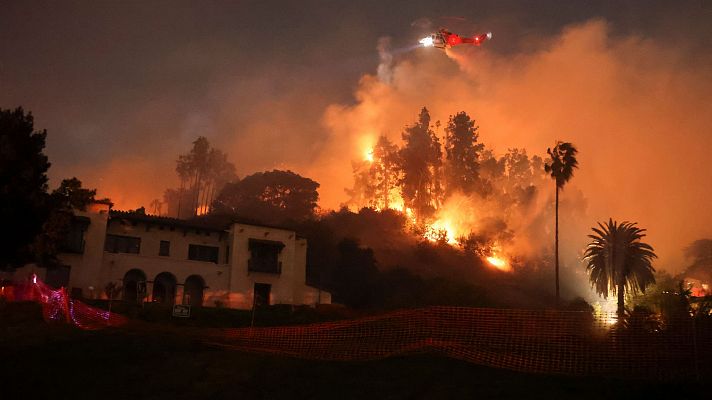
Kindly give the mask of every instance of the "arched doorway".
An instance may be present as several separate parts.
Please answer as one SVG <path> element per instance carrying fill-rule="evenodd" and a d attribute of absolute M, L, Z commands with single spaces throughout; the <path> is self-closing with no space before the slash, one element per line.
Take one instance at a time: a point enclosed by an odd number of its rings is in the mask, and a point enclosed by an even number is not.
<path fill-rule="evenodd" d="M 154 280 L 153 287 L 153 302 L 161 303 L 172 306 L 174 304 L 176 291 L 176 277 L 172 274 L 167 272 L 159 273 Z"/>
<path fill-rule="evenodd" d="M 202 306 L 204 292 L 205 282 L 201 276 L 197 275 L 190 275 L 186 280 L 184 286 L 184 294 L 183 303 L 196 307 Z"/>
<path fill-rule="evenodd" d="M 123 294 L 122 299 L 127 302 L 136 303 L 141 303 L 145 295 L 146 275 L 141 269 L 131 269 L 124 275 L 123 282 Z"/>

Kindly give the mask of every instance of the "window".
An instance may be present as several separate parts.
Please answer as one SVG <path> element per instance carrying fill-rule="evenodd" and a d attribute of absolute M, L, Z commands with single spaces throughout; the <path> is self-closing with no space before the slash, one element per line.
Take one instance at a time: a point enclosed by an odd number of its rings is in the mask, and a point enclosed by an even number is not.
<path fill-rule="evenodd" d="M 141 239 L 137 237 L 133 237 L 109 234 L 107 234 L 106 238 L 105 247 L 105 251 L 113 253 L 126 253 L 139 254 L 140 248 Z"/>
<path fill-rule="evenodd" d="M 90 222 L 87 217 L 77 217 L 75 216 L 72 221 L 68 231 L 60 244 L 60 250 L 64 252 L 82 254 L 84 251 L 85 242 L 84 238 L 84 234 Z"/>
<path fill-rule="evenodd" d="M 249 248 L 251 255 L 250 259 L 248 261 L 248 272 L 258 272 L 280 274 L 281 272 L 281 262 L 279 262 L 279 254 L 285 245 L 281 242 L 256 239 L 249 239 Z"/>
<path fill-rule="evenodd" d="M 217 264 L 218 260 L 219 248 L 212 246 L 208 246 L 189 244 L 189 250 L 188 259 L 192 260 L 212 262 Z"/>
<path fill-rule="evenodd" d="M 161 240 L 160 243 L 159 252 L 159 256 L 169 256 L 170 254 L 170 241 L 165 241 Z"/>
<path fill-rule="evenodd" d="M 228 244 L 225 249 L 225 264 L 229 264 L 230 262 L 230 247 Z"/>

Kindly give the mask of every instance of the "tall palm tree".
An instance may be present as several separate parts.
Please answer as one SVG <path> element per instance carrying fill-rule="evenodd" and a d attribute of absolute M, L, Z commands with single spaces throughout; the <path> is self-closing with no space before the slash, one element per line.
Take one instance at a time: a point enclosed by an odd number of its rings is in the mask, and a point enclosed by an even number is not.
<path fill-rule="evenodd" d="M 617 311 L 619 320 L 623 317 L 625 292 L 626 286 L 631 293 L 643 292 L 648 285 L 655 283 L 654 274 L 655 270 L 652 266 L 652 259 L 657 258 L 651 245 L 640 241 L 645 235 L 645 230 L 637 227 L 636 223 L 624 222 L 618 224 L 610 218 L 607 224 L 598 223 L 600 229 L 592 228 L 595 234 L 588 235 L 592 239 L 584 254 L 584 261 L 590 277 L 590 281 L 597 293 L 605 298 L 611 293 L 618 296 Z"/>
<path fill-rule="evenodd" d="M 577 150 L 571 143 L 565 142 L 557 141 L 555 147 L 546 149 L 550 157 L 545 166 L 545 171 L 556 181 L 556 191 L 555 212 L 556 216 L 555 233 L 555 270 L 556 296 L 557 306 L 559 303 L 560 296 L 559 281 L 559 252 L 558 225 L 559 219 L 558 215 L 559 203 L 559 191 L 563 189 L 564 185 L 573 177 L 573 171 L 578 165 L 576 158 Z"/>

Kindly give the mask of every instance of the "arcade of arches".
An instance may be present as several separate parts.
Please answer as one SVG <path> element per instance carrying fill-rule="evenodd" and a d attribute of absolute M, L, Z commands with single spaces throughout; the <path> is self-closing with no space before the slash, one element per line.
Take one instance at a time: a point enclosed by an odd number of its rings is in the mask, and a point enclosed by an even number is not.
<path fill-rule="evenodd" d="M 141 269 L 131 269 L 124 275 L 123 282 L 123 291 L 122 300 L 129 302 L 140 303 L 146 300 L 171 306 L 175 304 L 176 296 L 179 292 L 179 287 L 182 287 L 182 299 L 180 303 L 197 307 L 203 305 L 204 290 L 206 287 L 204 279 L 199 275 L 192 275 L 188 276 L 183 284 L 179 284 L 175 275 L 169 272 L 160 272 L 152 281 L 148 280 L 146 275 Z"/>

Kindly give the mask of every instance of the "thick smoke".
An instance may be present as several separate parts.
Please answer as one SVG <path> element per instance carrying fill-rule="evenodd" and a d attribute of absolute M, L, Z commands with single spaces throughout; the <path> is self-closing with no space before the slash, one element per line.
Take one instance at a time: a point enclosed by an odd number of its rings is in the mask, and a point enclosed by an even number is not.
<path fill-rule="evenodd" d="M 380 80 L 386 84 L 390 84 L 392 80 L 392 75 L 393 55 L 390 48 L 391 46 L 391 38 L 387 37 L 379 37 L 377 48 L 380 62 L 377 69 L 377 75 Z"/>
<path fill-rule="evenodd" d="M 653 40 L 645 37 L 613 35 L 605 21 L 597 20 L 570 26 L 552 37 L 527 42 L 520 50 L 503 54 L 492 51 L 501 35 L 495 30 L 494 41 L 478 48 L 457 48 L 447 52 L 421 48 L 405 53 L 389 52 L 385 41 L 379 45 L 381 68 L 355 82 L 354 101 L 334 100 L 327 80 L 291 78 L 312 76 L 312 65 L 277 64 L 259 71 L 226 70 L 195 87 L 193 98 L 183 98 L 173 92 L 158 92 L 147 102 L 137 98 L 135 110 L 117 109 L 114 120 L 101 121 L 112 130 L 111 140 L 98 143 L 94 132 L 73 131 L 72 145 L 92 149 L 115 149 L 112 153 L 65 167 L 52 152 L 60 146 L 50 133 L 47 153 L 55 163 L 53 181 L 75 175 L 116 202 L 117 209 L 135 208 L 160 198 L 165 188 L 178 186 L 173 163 L 198 135 L 206 135 L 212 144 L 229 154 L 240 175 L 273 168 L 287 168 L 320 182 L 321 208 L 337 208 L 348 199 L 343 189 L 352 186 L 351 160 L 359 160 L 382 133 L 398 144 L 404 125 L 413 123 L 420 108 L 427 105 L 434 120 L 446 122 L 450 114 L 465 110 L 478 122 L 481 140 L 501 156 L 510 148 L 526 148 L 529 155 L 542 155 L 557 139 L 571 141 L 578 147 L 580 168 L 562 194 L 562 202 L 586 200 L 586 217 L 562 217 L 562 247 L 572 255 L 578 254 L 588 228 L 609 217 L 631 220 L 648 229 L 648 239 L 661 257 L 656 266 L 676 271 L 682 267 L 682 249 L 695 239 L 712 236 L 712 209 L 706 205 L 712 197 L 712 169 L 707 166 L 712 142 L 711 58 L 709 54 L 691 54 L 678 42 Z M 177 56 L 171 65 L 200 70 L 208 61 L 219 58 L 221 50 L 194 46 Z M 349 68 L 349 61 L 325 55 L 315 61 Z M 38 126 L 69 131 L 68 126 L 46 126 L 40 109 L 36 110 Z M 531 214 L 530 220 L 544 214 Z"/>
<path fill-rule="evenodd" d="M 487 47 L 451 49 L 445 55 L 435 49 L 420 49 L 393 62 L 390 82 L 371 75 L 363 76 L 355 93 L 356 104 L 335 104 L 328 107 L 322 119 L 330 134 L 318 158 L 304 168 L 304 172 L 321 183 L 321 207 L 336 208 L 346 199 L 342 189 L 351 185 L 351 160 L 360 159 L 381 133 L 398 143 L 403 126 L 413 122 L 420 108 L 427 105 L 434 120 L 447 121 L 448 116 L 462 110 L 470 113 L 480 127 L 480 139 L 501 156 L 509 148 L 526 148 L 530 155 L 542 154 L 558 140 L 571 141 L 578 147 L 580 168 L 562 194 L 562 202 L 586 201 L 586 220 L 562 220 L 562 245 L 569 254 L 579 254 L 589 227 L 609 218 L 635 221 L 648 230 L 647 240 L 655 247 L 660 257 L 657 267 L 675 270 L 680 269 L 681 249 L 692 240 L 711 235 L 712 210 L 704 205 L 712 195 L 712 169 L 706 167 L 712 140 L 709 129 L 712 124 L 712 82 L 709 78 L 710 59 L 709 55 L 692 58 L 670 45 L 635 36 L 613 37 L 605 21 L 595 20 L 566 28 L 558 35 L 515 54 L 503 55 L 489 51 Z"/>

